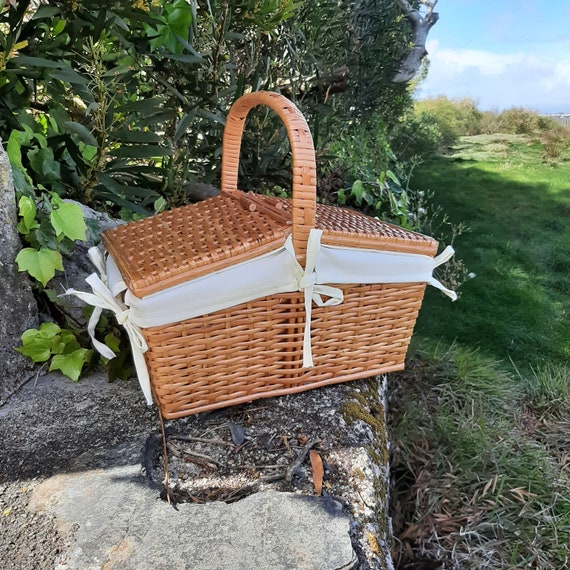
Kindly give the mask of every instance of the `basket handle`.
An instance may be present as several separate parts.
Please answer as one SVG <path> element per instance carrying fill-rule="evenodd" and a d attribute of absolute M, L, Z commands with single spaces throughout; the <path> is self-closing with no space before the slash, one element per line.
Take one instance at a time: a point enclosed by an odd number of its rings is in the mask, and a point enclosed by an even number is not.
<path fill-rule="evenodd" d="M 316 194 L 316 168 L 314 147 L 311 134 L 306 121 L 297 107 L 282 95 L 272 92 L 259 91 L 243 95 L 232 106 L 227 118 L 223 137 L 221 175 L 221 191 L 230 194 L 237 194 L 237 187 L 241 141 L 246 118 L 250 110 L 259 105 L 266 105 L 276 112 L 286 127 L 293 157 L 292 164 L 293 171 L 292 194 L 292 240 L 298 261 L 304 266 L 307 242 L 310 230 L 315 226 Z"/>

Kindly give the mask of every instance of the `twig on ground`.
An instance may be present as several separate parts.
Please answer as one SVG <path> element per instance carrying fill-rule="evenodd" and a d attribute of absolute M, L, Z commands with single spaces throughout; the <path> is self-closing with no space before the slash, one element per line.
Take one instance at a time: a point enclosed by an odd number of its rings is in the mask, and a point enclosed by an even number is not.
<path fill-rule="evenodd" d="M 234 444 L 220 439 L 212 439 L 200 437 L 187 436 L 181 435 L 172 435 L 168 438 L 172 440 L 172 439 L 180 441 L 185 441 L 201 443 L 205 443 L 215 445 L 220 445 L 230 447 L 235 447 Z"/>
<path fill-rule="evenodd" d="M 311 449 L 321 441 L 319 440 L 310 440 L 299 453 L 294 461 L 290 465 L 287 470 L 285 474 L 285 478 L 287 482 L 291 482 L 296 472 L 300 467 L 305 460 Z"/>

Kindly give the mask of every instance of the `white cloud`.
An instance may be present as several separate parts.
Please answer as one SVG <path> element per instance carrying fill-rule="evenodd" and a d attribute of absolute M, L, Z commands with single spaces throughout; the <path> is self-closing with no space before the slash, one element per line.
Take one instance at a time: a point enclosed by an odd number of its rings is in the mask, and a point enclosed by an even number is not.
<path fill-rule="evenodd" d="M 570 86 L 570 61 L 556 63 L 555 74 L 553 85 L 560 84 Z"/>
<path fill-rule="evenodd" d="M 447 67 L 452 67 L 457 71 L 461 72 L 468 68 L 474 68 L 484 75 L 499 75 L 505 72 L 508 67 L 520 64 L 524 58 L 523 54 L 505 55 L 497 54 L 476 50 L 464 50 L 460 51 L 446 50 L 441 50 L 438 54 L 441 64 Z"/>
<path fill-rule="evenodd" d="M 459 74 L 470 68 L 474 69 L 483 75 L 500 75 L 513 68 L 523 66 L 532 67 L 536 67 L 540 65 L 540 60 L 533 56 L 523 53 L 507 54 L 498 54 L 483 50 L 465 49 L 440 49 L 437 40 L 435 40 L 427 43 L 427 49 L 432 66 L 437 66 L 439 72 L 443 71 L 448 74 Z"/>
<path fill-rule="evenodd" d="M 479 101 L 480 107 L 499 109 L 515 106 L 524 106 L 551 113 L 553 105 L 560 111 L 570 112 L 570 59 L 560 60 L 559 53 L 568 53 L 559 49 L 553 52 L 558 57 L 552 57 L 547 54 L 536 54 L 523 52 L 502 54 L 484 50 L 470 49 L 453 49 L 441 48 L 437 40 L 431 40 L 426 45 L 429 55 L 430 67 L 427 79 L 420 87 L 419 96 L 435 96 L 443 94 L 451 98 L 469 97 Z"/>

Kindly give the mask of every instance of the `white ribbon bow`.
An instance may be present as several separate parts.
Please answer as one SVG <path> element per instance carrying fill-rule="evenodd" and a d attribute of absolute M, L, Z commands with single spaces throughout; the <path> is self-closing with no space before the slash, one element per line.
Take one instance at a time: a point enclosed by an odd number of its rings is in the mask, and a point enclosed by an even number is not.
<path fill-rule="evenodd" d="M 124 327 L 127 333 L 131 346 L 135 367 L 141 388 L 148 404 L 152 405 L 152 398 L 149 375 L 143 354 L 149 349 L 140 329 L 129 320 L 129 308 L 115 297 L 108 286 L 104 259 L 98 248 L 94 247 L 89 249 L 89 257 L 101 275 L 94 273 L 87 277 L 86 281 L 91 287 L 93 293 L 88 293 L 71 289 L 66 290 L 65 295 L 74 295 L 95 308 L 88 323 L 88 333 L 95 349 L 104 357 L 110 359 L 117 355 L 105 344 L 95 339 L 95 329 L 104 308 L 113 312 L 118 323 Z M 121 291 L 115 291 L 116 296 L 127 287 L 122 282 Z"/>
<path fill-rule="evenodd" d="M 305 269 L 296 261 L 295 253 L 292 246 L 291 240 L 287 240 L 286 247 L 293 257 L 295 261 L 295 268 L 298 286 L 298 290 L 304 292 L 305 318 L 303 345 L 303 368 L 314 367 L 312 354 L 311 339 L 311 327 L 312 301 L 318 306 L 334 306 L 342 303 L 344 298 L 342 290 L 329 286 L 317 284 L 315 268 L 320 247 L 320 242 L 323 231 L 311 228 L 307 245 Z M 326 301 L 323 301 L 321 294 L 330 298 Z"/>
<path fill-rule="evenodd" d="M 433 266 L 434 269 L 443 264 L 447 262 L 455 254 L 454 250 L 452 246 L 447 246 L 442 253 L 435 257 L 433 260 L 434 265 Z M 446 295 L 454 301 L 457 300 L 457 294 L 453 291 L 445 287 L 445 286 L 432 276 L 428 282 L 431 285 L 442 291 Z"/>

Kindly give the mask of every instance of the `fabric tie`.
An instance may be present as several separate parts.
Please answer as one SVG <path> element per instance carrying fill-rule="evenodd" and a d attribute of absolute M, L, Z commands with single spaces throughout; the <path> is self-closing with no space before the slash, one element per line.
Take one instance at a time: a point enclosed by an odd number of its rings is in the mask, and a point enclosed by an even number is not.
<path fill-rule="evenodd" d="M 454 250 L 452 246 L 447 246 L 442 253 L 437 256 L 433 259 L 433 267 L 434 269 L 443 264 L 447 262 L 455 254 Z M 442 291 L 443 293 L 454 301 L 457 300 L 457 294 L 453 291 L 445 287 L 445 286 L 432 276 L 428 282 L 431 285 Z"/>
<path fill-rule="evenodd" d="M 312 301 L 319 306 L 333 306 L 342 303 L 344 296 L 342 290 L 329 286 L 316 284 L 316 274 L 315 270 L 320 246 L 320 242 L 323 231 L 311 228 L 307 245 L 305 269 L 297 262 L 291 240 L 287 240 L 286 248 L 293 257 L 295 261 L 295 268 L 298 286 L 298 290 L 304 292 L 305 317 L 303 343 L 303 367 L 308 368 L 314 366 L 311 343 L 311 333 Z M 326 301 L 323 301 L 321 294 L 330 298 Z"/>
<path fill-rule="evenodd" d="M 71 289 L 66 290 L 65 295 L 74 295 L 95 308 L 88 323 L 88 333 L 95 349 L 104 357 L 110 359 L 117 355 L 105 344 L 97 340 L 95 336 L 95 329 L 104 308 L 113 312 L 118 323 L 124 327 L 127 333 L 131 346 L 135 367 L 141 388 L 148 404 L 152 405 L 152 398 L 149 375 L 143 354 L 149 349 L 140 329 L 129 320 L 129 308 L 115 297 L 120 291 L 113 293 L 108 286 L 104 260 L 98 248 L 94 247 L 89 250 L 91 260 L 100 273 L 99 277 L 95 272 L 87 277 L 86 281 L 91 287 L 93 293 L 88 293 Z"/>

